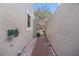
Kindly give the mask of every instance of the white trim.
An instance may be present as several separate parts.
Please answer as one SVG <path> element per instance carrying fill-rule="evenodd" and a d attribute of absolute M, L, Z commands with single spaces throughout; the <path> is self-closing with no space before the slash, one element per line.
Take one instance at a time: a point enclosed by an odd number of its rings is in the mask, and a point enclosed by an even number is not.
<path fill-rule="evenodd" d="M 32 28 L 27 27 L 27 31 L 32 30 Z"/>
<path fill-rule="evenodd" d="M 32 30 L 32 20 L 33 20 L 31 15 L 29 11 L 27 11 L 26 14 L 26 24 L 27 30 L 26 28 L 27 31 Z M 27 22 L 28 20 L 28 16 L 27 15 L 29 14 L 31 18 L 30 22 L 30 26 L 29 28 Z"/>

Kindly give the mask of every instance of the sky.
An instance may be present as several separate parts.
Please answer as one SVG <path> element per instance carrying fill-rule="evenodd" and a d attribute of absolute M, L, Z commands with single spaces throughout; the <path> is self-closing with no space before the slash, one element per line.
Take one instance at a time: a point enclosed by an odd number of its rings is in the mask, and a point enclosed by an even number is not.
<path fill-rule="evenodd" d="M 34 11 L 35 10 L 39 8 L 50 8 L 48 10 L 52 12 L 53 14 L 54 12 L 58 6 L 58 3 L 34 3 L 33 6 Z"/>

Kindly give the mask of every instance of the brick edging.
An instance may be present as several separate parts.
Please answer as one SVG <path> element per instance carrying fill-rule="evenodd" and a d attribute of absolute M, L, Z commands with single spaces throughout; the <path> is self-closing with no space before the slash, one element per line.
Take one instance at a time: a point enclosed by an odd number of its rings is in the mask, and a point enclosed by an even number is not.
<path fill-rule="evenodd" d="M 46 39 L 49 43 L 50 46 L 55 54 L 55 56 L 58 56 L 55 50 L 52 45 L 51 46 L 49 39 L 48 41 L 47 34 L 45 32 L 44 35 Z"/>

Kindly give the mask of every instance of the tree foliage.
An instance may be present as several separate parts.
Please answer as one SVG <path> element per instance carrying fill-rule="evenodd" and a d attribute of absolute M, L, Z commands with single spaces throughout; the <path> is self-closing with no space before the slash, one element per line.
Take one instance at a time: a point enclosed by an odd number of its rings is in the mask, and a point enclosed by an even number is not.
<path fill-rule="evenodd" d="M 35 17 L 40 18 L 38 19 L 43 19 L 48 17 L 52 14 L 49 10 L 48 8 L 41 8 L 37 9 L 34 13 L 35 13 Z"/>
<path fill-rule="evenodd" d="M 34 13 L 37 21 L 37 32 L 38 32 L 42 33 L 39 31 L 43 31 L 41 32 L 46 31 L 46 26 L 48 17 L 53 14 L 48 10 L 50 9 L 47 8 L 41 8 L 37 9 Z"/>

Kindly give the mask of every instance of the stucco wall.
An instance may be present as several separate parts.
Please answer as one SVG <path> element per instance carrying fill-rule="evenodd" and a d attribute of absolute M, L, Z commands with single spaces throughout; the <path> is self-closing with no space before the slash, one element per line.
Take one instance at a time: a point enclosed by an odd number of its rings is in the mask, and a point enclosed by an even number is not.
<path fill-rule="evenodd" d="M 79 55 L 79 4 L 73 4 L 69 3 L 71 4 L 61 4 L 51 18 L 49 19 L 47 27 L 48 27 L 47 32 L 48 38 L 50 42 L 54 48 L 57 54 L 60 55 Z"/>
<path fill-rule="evenodd" d="M 28 44 L 31 39 L 32 41 L 33 33 L 33 22 L 34 16 L 32 6 L 32 4 L 23 4 L 17 3 L 19 4 L 15 3 L 17 4 L 8 4 L 4 3 L 6 4 L 0 4 L 0 55 L 17 55 L 17 53 L 23 49 L 25 45 L 27 45 Z M 7 41 L 7 30 L 11 29 L 15 29 L 16 27 L 19 31 L 19 36 L 15 38 L 10 42 Z M 30 14 L 31 18 L 31 29 L 27 30 L 28 29 L 27 26 L 27 14 Z M 12 47 L 9 45 L 13 44 L 13 46 Z"/>

